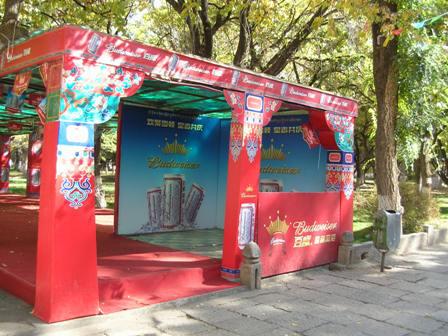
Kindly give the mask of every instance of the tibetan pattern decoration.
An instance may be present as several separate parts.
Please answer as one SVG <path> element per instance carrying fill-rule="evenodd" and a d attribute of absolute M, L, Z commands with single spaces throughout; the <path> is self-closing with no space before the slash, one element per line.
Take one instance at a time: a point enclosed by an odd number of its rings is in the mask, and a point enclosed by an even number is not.
<path fill-rule="evenodd" d="M 242 125 L 237 122 L 232 122 L 231 126 L 230 141 L 230 152 L 232 156 L 233 161 L 236 162 L 238 159 L 240 155 L 242 149 L 243 143 L 243 136 Z"/>
<path fill-rule="evenodd" d="M 93 124 L 81 123 L 61 122 L 60 127 L 58 148 L 57 155 L 57 175 L 60 186 L 60 192 L 69 203 L 69 206 L 75 209 L 79 209 L 92 193 L 94 169 Z"/>
<path fill-rule="evenodd" d="M 244 93 L 233 91 L 224 90 L 224 95 L 228 104 L 229 104 L 232 109 L 232 120 L 237 121 L 240 123 L 244 123 Z"/>
<path fill-rule="evenodd" d="M 304 142 L 305 141 L 308 145 L 310 149 L 311 149 L 319 145 L 320 143 L 319 139 L 316 133 L 312 127 L 310 123 L 305 123 L 301 125 Z"/>
<path fill-rule="evenodd" d="M 336 132 L 349 133 L 353 133 L 354 127 L 354 118 L 349 116 L 337 115 L 329 112 L 325 112 L 325 117 L 327 124 L 332 131 Z"/>
<path fill-rule="evenodd" d="M 258 152 L 261 152 L 261 146 L 263 126 L 268 124 L 273 114 L 278 111 L 281 105 L 281 101 L 274 99 L 262 96 L 234 91 L 224 90 L 224 95 L 228 103 L 232 109 L 232 123 L 230 139 L 230 152 L 235 163 L 240 156 L 241 149 L 245 147 L 249 164 L 254 162 Z"/>
<path fill-rule="evenodd" d="M 354 141 L 353 133 L 347 133 L 335 132 L 334 135 L 336 144 L 341 151 L 349 152 L 353 151 L 353 147 Z"/>
<path fill-rule="evenodd" d="M 353 183 L 354 177 L 353 178 L 354 172 L 354 167 L 350 165 L 344 165 L 342 169 L 341 176 L 342 190 L 347 200 L 350 199 L 354 189 Z"/>
<path fill-rule="evenodd" d="M 62 59 L 58 60 L 44 63 L 39 67 L 39 71 L 44 85 L 46 89 L 46 97 L 35 107 L 42 125 L 48 120 L 51 121 L 55 121 L 59 119 L 60 95 L 60 91 L 62 80 Z"/>
<path fill-rule="evenodd" d="M 338 147 L 342 151 L 349 152 L 353 151 L 353 145 L 354 139 L 353 135 L 354 131 L 354 118 L 349 116 L 337 115 L 330 112 L 325 112 L 325 119 L 329 129 L 334 132 L 335 141 Z"/>
<path fill-rule="evenodd" d="M 102 123 L 107 121 L 116 113 L 120 101 L 120 97 L 127 97 L 133 95 L 142 85 L 144 78 L 144 74 L 136 71 L 132 71 L 122 68 L 100 64 L 81 59 L 69 58 L 64 64 L 62 75 L 62 83 L 60 106 L 60 120 L 88 123 Z"/>
<path fill-rule="evenodd" d="M 6 98 L 5 107 L 8 112 L 13 113 L 18 113 L 21 111 L 25 98 L 23 94 L 26 90 L 28 88 L 31 77 L 31 71 L 26 71 L 28 72 L 23 72 L 16 75 L 13 87 L 8 93 Z"/>
<path fill-rule="evenodd" d="M 263 126 L 266 126 L 270 121 L 272 117 L 273 113 L 277 112 L 281 106 L 281 101 L 266 97 L 264 99 L 264 107 L 265 105 L 263 116 Z"/>
<path fill-rule="evenodd" d="M 354 178 L 354 160 L 353 153 L 349 152 L 335 151 L 328 151 L 327 155 L 326 183 L 326 191 L 342 191 L 344 194 L 346 199 L 349 200 L 353 193 L 354 188 L 353 184 Z"/>
<path fill-rule="evenodd" d="M 62 183 L 60 192 L 63 194 L 65 199 L 70 202 L 70 207 L 77 209 L 82 207 L 83 203 L 87 198 L 90 193 L 92 192 L 92 188 L 88 176 L 75 181 L 72 179 L 64 178 Z"/>
<path fill-rule="evenodd" d="M 341 183 L 341 176 L 342 166 L 339 164 L 327 164 L 326 175 L 326 191 L 340 191 Z"/>
<path fill-rule="evenodd" d="M 258 136 L 259 135 L 253 134 L 247 138 L 246 141 L 246 149 L 250 164 L 251 163 L 254 161 L 254 160 L 259 149 L 259 146 L 260 140 Z"/>

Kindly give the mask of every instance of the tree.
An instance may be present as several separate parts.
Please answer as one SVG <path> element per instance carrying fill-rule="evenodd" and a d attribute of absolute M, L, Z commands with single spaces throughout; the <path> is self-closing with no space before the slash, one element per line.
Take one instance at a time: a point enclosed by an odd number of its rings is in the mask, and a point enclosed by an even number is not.
<path fill-rule="evenodd" d="M 375 89 L 377 104 L 377 127 L 376 136 L 375 167 L 377 191 L 378 195 L 378 208 L 398 211 L 402 211 L 400 194 L 398 182 L 399 170 L 398 172 L 396 145 L 395 137 L 396 121 L 398 113 L 398 70 L 397 66 L 398 56 L 398 36 L 390 40 L 388 35 L 386 35 L 383 26 L 393 24 L 390 18 L 396 16 L 398 12 L 398 7 L 396 3 L 387 1 L 379 0 L 379 10 L 376 18 L 372 25 L 373 68 Z"/>
<path fill-rule="evenodd" d="M 22 0 L 6 0 L 4 4 L 3 12 L 3 16 L 0 25 L 0 52 L 4 49 L 15 40 L 28 35 L 28 31 L 19 24 L 19 16 L 21 7 L 24 1 Z"/>
<path fill-rule="evenodd" d="M 430 36 L 422 38 L 417 44 L 412 35 L 404 39 L 400 51 L 400 65 L 403 70 L 401 75 L 400 98 L 400 106 L 399 131 L 400 141 L 404 144 L 408 144 L 408 148 L 401 146 L 402 157 L 408 164 L 415 161 L 416 180 L 420 191 L 429 191 L 431 187 L 431 162 L 434 162 L 435 148 L 439 143 L 438 138 L 443 136 L 448 114 L 448 97 L 447 93 L 448 77 L 448 56 L 442 43 L 436 38 Z M 408 156 L 403 157 L 403 153 Z"/>
<path fill-rule="evenodd" d="M 216 1 L 198 0 L 167 0 L 158 10 L 149 10 L 130 27 L 135 27 L 133 35 L 135 38 L 180 51 L 214 59 L 273 75 L 278 75 L 282 73 L 295 57 L 297 52 L 305 47 L 320 29 L 328 24 L 332 16 L 336 13 L 335 9 L 322 1 L 310 0 L 298 3 L 291 0 L 285 0 L 277 2 L 266 0 L 247 0 L 243 1 L 229 0 Z M 216 48 L 216 44 L 227 48 Z"/>

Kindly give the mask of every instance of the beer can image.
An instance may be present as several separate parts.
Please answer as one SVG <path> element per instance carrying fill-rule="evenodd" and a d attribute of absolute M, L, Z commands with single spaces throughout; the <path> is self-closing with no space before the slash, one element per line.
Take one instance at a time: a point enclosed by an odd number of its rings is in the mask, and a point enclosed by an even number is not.
<path fill-rule="evenodd" d="M 168 71 L 170 72 L 174 71 L 176 67 L 179 60 L 179 59 L 178 55 L 174 54 L 170 57 L 170 58 L 168 66 Z"/>
<path fill-rule="evenodd" d="M 101 38 L 98 34 L 94 34 L 90 40 L 87 48 L 89 52 L 90 53 L 95 55 L 101 43 Z"/>
<path fill-rule="evenodd" d="M 176 227 L 182 225 L 184 193 L 185 189 L 185 179 L 184 175 L 180 174 L 165 174 L 164 177 L 164 181 L 162 193 L 162 228 L 171 229 Z"/>
<path fill-rule="evenodd" d="M 233 70 L 233 72 L 231 82 L 232 85 L 236 85 L 240 76 L 240 72 L 237 70 Z"/>
<path fill-rule="evenodd" d="M 150 189 L 147 192 L 148 217 L 148 224 L 152 231 L 155 229 L 160 229 L 161 223 L 161 217 L 162 213 L 161 208 L 161 204 L 162 192 L 160 187 L 156 188 Z"/>
<path fill-rule="evenodd" d="M 283 183 L 281 180 L 271 179 L 264 179 L 260 180 L 260 192 L 282 192 L 283 190 Z"/>
<path fill-rule="evenodd" d="M 243 203 L 241 205 L 239 217 L 238 236 L 238 244 L 240 249 L 243 249 L 249 242 L 253 241 L 254 235 L 255 211 L 255 203 Z"/>
<path fill-rule="evenodd" d="M 40 169 L 36 168 L 32 168 L 34 169 L 31 169 L 31 185 L 35 187 L 41 186 L 40 185 Z"/>
<path fill-rule="evenodd" d="M 204 198 L 205 192 L 203 188 L 197 184 L 193 183 L 187 195 L 184 206 L 184 226 L 194 227 L 196 219 L 203 200 Z"/>
<path fill-rule="evenodd" d="M 283 83 L 281 87 L 281 96 L 285 96 L 288 86 L 288 84 L 287 83 Z"/>

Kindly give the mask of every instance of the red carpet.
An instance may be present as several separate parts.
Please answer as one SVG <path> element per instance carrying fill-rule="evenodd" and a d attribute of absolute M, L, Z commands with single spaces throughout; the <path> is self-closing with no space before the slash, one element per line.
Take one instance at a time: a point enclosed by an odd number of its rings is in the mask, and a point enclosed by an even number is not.
<path fill-rule="evenodd" d="M 237 286 L 220 278 L 220 260 L 132 240 L 112 234 L 113 211 L 99 210 L 97 214 L 97 232 L 98 276 L 101 311 L 105 313 L 192 296 Z M 15 195 L 0 195 L 0 287 L 21 298 L 31 304 L 34 302 L 37 231 L 38 201 Z"/>

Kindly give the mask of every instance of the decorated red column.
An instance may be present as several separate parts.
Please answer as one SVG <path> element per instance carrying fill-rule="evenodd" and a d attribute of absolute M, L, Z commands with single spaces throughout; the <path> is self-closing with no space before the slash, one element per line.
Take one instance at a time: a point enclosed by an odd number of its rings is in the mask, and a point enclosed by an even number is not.
<path fill-rule="evenodd" d="M 94 124 L 105 122 L 115 114 L 121 97 L 135 93 L 141 85 L 144 77 L 141 73 L 99 64 L 81 59 L 66 57 L 62 60 L 46 63 L 40 68 L 47 90 L 47 97 L 39 106 L 39 116 L 45 124 L 41 176 L 41 189 L 37 253 L 36 294 L 34 314 L 45 321 L 50 322 L 65 320 L 77 317 L 98 314 L 99 308 L 96 243 L 94 183 Z"/>
<path fill-rule="evenodd" d="M 269 122 L 273 113 L 280 108 L 281 102 L 270 98 L 244 93 L 226 90 L 224 93 L 227 101 L 232 108 L 232 119 L 230 131 L 230 142 L 228 164 L 227 193 L 225 213 L 224 234 L 223 252 L 221 272 L 223 278 L 235 281 L 239 279 L 239 270 L 241 259 L 241 252 L 245 245 L 254 239 L 254 232 L 256 217 L 261 154 L 262 132 L 263 126 Z"/>
<path fill-rule="evenodd" d="M 95 200 L 92 191 L 94 187 L 93 168 L 93 124 L 52 121 L 45 124 L 42 169 L 42 180 L 39 219 L 36 285 L 36 296 L 34 314 L 45 321 L 52 322 L 98 313 L 98 287 L 96 261 L 96 242 L 94 208 Z"/>
<path fill-rule="evenodd" d="M 353 185 L 354 167 L 354 155 L 352 152 L 336 151 L 328 151 L 327 162 L 326 185 L 326 191 L 336 191 L 341 193 L 340 202 L 341 215 L 340 222 L 340 228 L 339 233 L 341 234 L 347 231 L 353 232 L 353 193 L 354 189 Z"/>
<path fill-rule="evenodd" d="M 26 191 L 27 197 L 34 198 L 38 198 L 40 190 L 40 184 L 42 151 L 43 135 L 43 127 L 37 127 L 34 132 L 29 135 L 28 150 L 27 182 L 27 186 Z"/>
<path fill-rule="evenodd" d="M 6 135 L 0 135 L 0 193 L 7 193 L 9 190 L 9 183 L 10 161 L 10 154 L 11 156 L 10 147 L 10 142 L 11 138 Z"/>
<path fill-rule="evenodd" d="M 354 162 L 353 145 L 354 137 L 353 135 L 355 118 L 352 116 L 338 115 L 328 111 L 310 110 L 310 125 L 314 133 L 316 133 L 322 146 L 329 150 L 327 155 L 326 191 L 341 192 L 340 203 L 341 214 L 339 235 L 347 231 L 353 232 L 353 182 Z"/>

